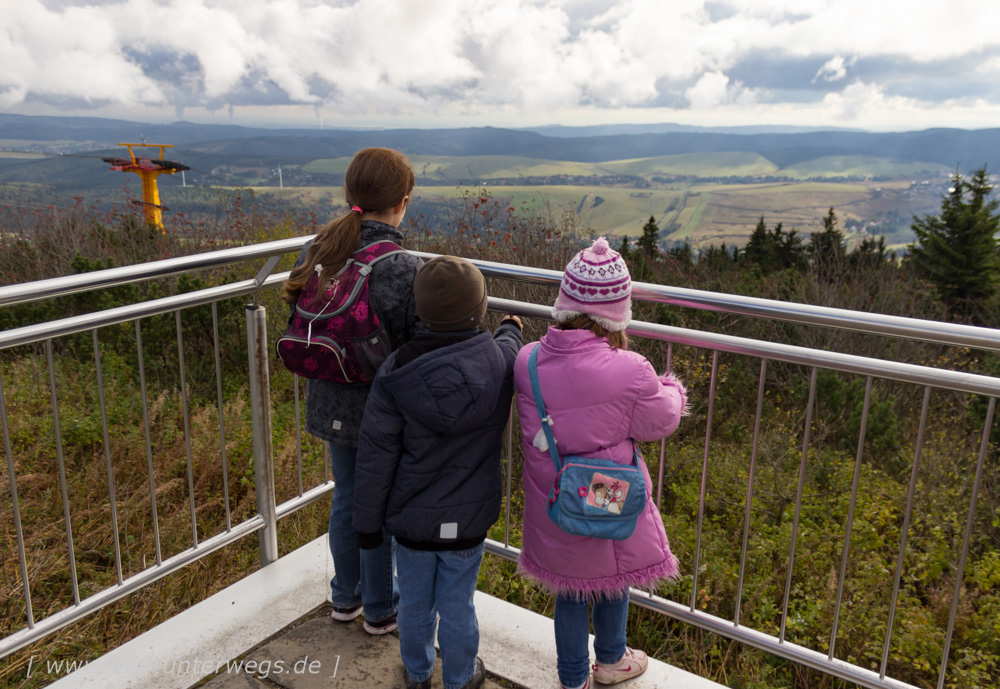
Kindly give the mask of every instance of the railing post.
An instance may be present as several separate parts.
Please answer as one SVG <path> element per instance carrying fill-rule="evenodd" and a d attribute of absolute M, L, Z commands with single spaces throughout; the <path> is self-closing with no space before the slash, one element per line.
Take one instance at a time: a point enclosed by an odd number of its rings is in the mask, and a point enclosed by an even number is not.
<path fill-rule="evenodd" d="M 269 351 L 267 343 L 266 310 L 263 306 L 249 303 L 246 307 L 250 390 L 253 434 L 255 483 L 258 514 L 262 517 L 265 525 L 259 536 L 260 566 L 264 567 L 278 559 L 277 530 L 277 515 L 274 485 L 272 433 L 270 410 L 269 375 Z"/>

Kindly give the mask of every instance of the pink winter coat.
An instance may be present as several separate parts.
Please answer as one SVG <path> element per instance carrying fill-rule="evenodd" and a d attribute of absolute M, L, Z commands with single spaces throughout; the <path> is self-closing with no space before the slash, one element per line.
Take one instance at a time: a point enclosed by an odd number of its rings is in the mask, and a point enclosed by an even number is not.
<path fill-rule="evenodd" d="M 670 550 L 661 516 L 650 496 L 653 484 L 646 467 L 647 505 L 631 538 L 619 541 L 569 535 L 557 527 L 547 515 L 547 500 L 557 474 L 550 455 L 531 444 L 541 427 L 531 391 L 527 359 L 534 346 L 540 346 L 537 365 L 539 381 L 560 454 L 608 458 L 626 465 L 632 460 L 632 440 L 653 441 L 674 433 L 687 404 L 684 386 L 670 374 L 660 378 L 646 359 L 635 352 L 612 349 L 607 340 L 587 330 L 562 330 L 552 326 L 540 341 L 521 348 L 514 367 L 518 411 L 523 433 L 525 513 L 519 571 L 553 593 L 588 596 L 600 592 L 618 593 L 629 586 L 646 587 L 661 579 L 672 579 L 678 575 L 678 562 Z"/>

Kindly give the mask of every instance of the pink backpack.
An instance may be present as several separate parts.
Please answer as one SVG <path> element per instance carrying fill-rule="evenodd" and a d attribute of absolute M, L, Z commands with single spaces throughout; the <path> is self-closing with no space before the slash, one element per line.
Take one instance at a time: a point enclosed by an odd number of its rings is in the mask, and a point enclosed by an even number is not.
<path fill-rule="evenodd" d="M 319 295 L 318 285 L 320 265 L 299 294 L 287 331 L 276 342 L 277 354 L 286 368 L 296 374 L 307 378 L 332 381 L 344 384 L 363 384 L 372 382 L 380 365 L 391 351 L 388 334 L 370 302 L 368 277 L 374 264 L 382 258 L 406 252 L 393 242 L 383 241 L 365 246 L 348 258 L 344 266 L 330 281 L 325 291 Z"/>

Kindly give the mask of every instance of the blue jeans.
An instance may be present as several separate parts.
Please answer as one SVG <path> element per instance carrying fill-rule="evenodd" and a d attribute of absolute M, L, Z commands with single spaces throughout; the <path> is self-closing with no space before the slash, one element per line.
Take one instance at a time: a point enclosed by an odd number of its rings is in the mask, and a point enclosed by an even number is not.
<path fill-rule="evenodd" d="M 435 625 L 440 614 L 440 625 L 437 633 L 442 659 L 442 672 L 445 689 L 459 689 L 473 676 L 479 644 L 479 629 L 473 599 L 485 545 L 481 544 L 471 549 L 459 551 L 420 551 L 398 546 L 397 561 L 402 575 L 399 580 L 400 598 L 397 619 L 402 660 L 411 679 L 419 683 L 431 676 L 435 662 Z"/>
<path fill-rule="evenodd" d="M 329 524 L 329 543 L 335 571 L 331 584 L 333 606 L 347 608 L 363 604 L 365 618 L 371 623 L 381 622 L 395 615 L 399 597 L 394 570 L 395 541 L 387 533 L 382 545 L 372 550 L 360 550 L 357 543 L 357 533 L 352 524 L 355 483 L 355 471 L 357 448 L 330 444 L 331 468 L 336 485 L 332 497 Z"/>
<path fill-rule="evenodd" d="M 590 624 L 590 601 L 559 596 L 556 601 L 554 621 L 557 656 L 557 669 L 560 680 L 564 686 L 573 687 L 583 684 L 590 672 L 589 640 Z M 614 664 L 622 658 L 626 649 L 626 628 L 628 612 L 628 591 L 624 590 L 619 598 L 603 596 L 593 601 L 594 648 L 597 661 L 603 664 Z"/>

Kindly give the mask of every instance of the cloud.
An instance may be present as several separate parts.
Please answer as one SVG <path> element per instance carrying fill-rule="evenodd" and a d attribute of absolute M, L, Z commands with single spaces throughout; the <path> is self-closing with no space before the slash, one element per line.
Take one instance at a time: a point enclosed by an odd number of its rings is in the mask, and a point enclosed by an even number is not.
<path fill-rule="evenodd" d="M 729 99 L 728 95 L 729 89 L 729 77 L 719 72 L 711 72 L 703 75 L 685 94 L 695 110 L 711 109 L 717 106 L 725 104 Z"/>
<path fill-rule="evenodd" d="M 881 109 L 885 103 L 885 96 L 881 87 L 859 81 L 855 81 L 840 92 L 828 94 L 823 101 L 824 105 L 837 113 L 838 119 L 848 121 L 855 120 L 869 109 Z"/>
<path fill-rule="evenodd" d="M 948 4 L 856 0 L 621 0 L 613 4 L 595 0 L 257 0 L 18 0 L 0 16 L 0 107 L 7 109 L 42 103 L 57 109 L 72 106 L 217 110 L 292 106 L 358 120 L 448 113 L 452 115 L 548 118 L 550 113 L 579 109 L 608 113 L 669 107 L 679 113 L 748 105 L 825 103 L 845 117 L 858 118 L 878 107 L 927 107 L 971 98 L 1000 103 L 996 77 L 1000 69 L 1000 3 L 954 0 Z"/>
<path fill-rule="evenodd" d="M 826 62 L 819 70 L 813 78 L 813 82 L 819 79 L 830 82 L 843 80 L 847 75 L 847 66 L 842 56 L 835 56 Z"/>

